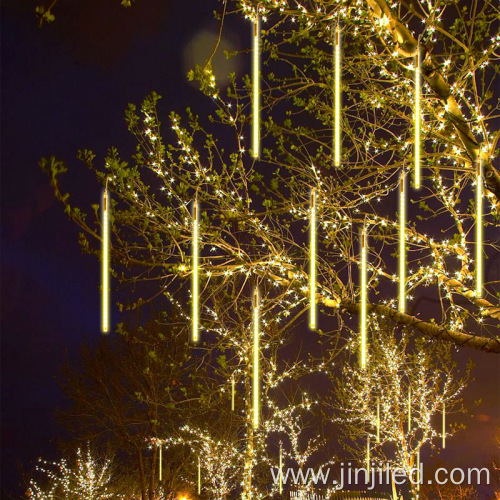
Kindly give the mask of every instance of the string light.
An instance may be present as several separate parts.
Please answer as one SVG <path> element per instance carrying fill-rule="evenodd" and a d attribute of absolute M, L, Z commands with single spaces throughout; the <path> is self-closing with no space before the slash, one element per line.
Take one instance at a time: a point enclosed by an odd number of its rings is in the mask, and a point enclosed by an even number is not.
<path fill-rule="evenodd" d="M 252 101 L 253 105 L 253 113 L 252 117 L 253 127 L 253 137 L 252 156 L 255 158 L 259 158 L 260 152 L 260 21 L 258 13 L 257 11 L 255 14 L 253 30 L 253 97 Z"/>
<path fill-rule="evenodd" d="M 109 208 L 107 186 L 105 187 L 103 198 L 102 223 L 102 332 L 106 334 L 109 330 Z"/>
<path fill-rule="evenodd" d="M 414 182 L 416 190 L 420 188 L 421 179 L 420 164 L 420 150 L 421 146 L 420 142 L 421 120 L 421 84 L 420 61 L 420 49 L 417 47 L 415 70 L 415 89 L 414 131 L 415 135 L 414 140 L 415 141 L 414 148 L 414 158 L 415 166 L 414 164 L 415 172 Z"/>
<path fill-rule="evenodd" d="M 364 223 L 361 238 L 361 262 L 360 269 L 361 293 L 360 328 L 361 337 L 360 341 L 361 343 L 360 360 L 361 366 L 364 370 L 366 366 L 366 344 L 367 322 L 367 245 L 366 226 Z"/>
<path fill-rule="evenodd" d="M 316 244 L 316 193 L 315 188 L 312 187 L 310 201 L 310 253 L 309 258 L 310 270 L 310 274 L 309 278 L 310 282 L 310 323 L 309 325 L 312 330 L 316 329 L 317 318 L 316 301 L 317 278 L 316 273 L 316 255 L 317 251 Z"/>
<path fill-rule="evenodd" d="M 405 181 L 404 170 L 401 175 L 400 184 L 399 211 L 399 312 L 404 313 L 405 311 L 405 295 L 406 273 L 406 204 Z"/>
<path fill-rule="evenodd" d="M 482 160 L 481 157 L 477 163 L 476 172 L 476 296 L 481 298 L 483 289 L 483 255 L 482 251 L 483 243 L 483 169 Z"/>
<path fill-rule="evenodd" d="M 442 421 L 442 448 L 445 449 L 445 448 L 446 442 L 445 444 L 446 436 L 446 418 L 445 403 L 443 402 Z"/>
<path fill-rule="evenodd" d="M 195 198 L 193 205 L 192 236 L 192 342 L 197 343 L 199 339 L 199 235 L 198 212 L 198 202 Z"/>
<path fill-rule="evenodd" d="M 259 295 L 258 288 L 255 288 L 254 292 L 253 309 L 253 425 L 254 429 L 258 428 L 260 417 L 260 362 L 259 358 L 260 352 L 260 346 L 259 315 L 259 310 L 260 306 L 259 301 Z"/>
<path fill-rule="evenodd" d="M 340 124 L 341 118 L 341 88 L 340 84 L 341 72 L 341 68 L 340 53 L 341 49 L 340 44 L 340 31 L 338 23 L 335 32 L 335 48 L 334 52 L 335 56 L 335 62 L 334 79 L 335 83 L 334 108 L 335 121 L 334 128 L 334 162 L 336 167 L 340 166 L 341 140 Z"/>

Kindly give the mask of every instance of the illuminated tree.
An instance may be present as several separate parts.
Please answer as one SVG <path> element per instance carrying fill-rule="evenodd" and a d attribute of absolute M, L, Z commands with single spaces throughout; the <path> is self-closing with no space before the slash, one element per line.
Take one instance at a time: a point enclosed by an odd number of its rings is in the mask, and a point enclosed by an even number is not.
<path fill-rule="evenodd" d="M 417 455 L 426 444 L 438 449 L 443 441 L 443 408 L 449 416 L 465 411 L 460 397 L 467 384 L 470 366 L 463 377 L 451 360 L 449 346 L 422 339 L 416 339 L 413 346 L 409 333 L 404 330 L 400 336 L 386 324 L 380 324 L 373 318 L 372 327 L 373 342 L 370 351 L 369 367 L 364 370 L 346 363 L 343 368 L 343 376 L 335 382 L 336 388 L 333 405 L 338 412 L 337 423 L 343 430 L 343 446 L 362 462 L 366 460 L 367 440 L 369 439 L 371 460 L 376 467 L 383 467 L 389 463 L 392 470 L 401 469 L 410 477 L 412 469 L 416 468 Z M 458 430 L 447 425 L 445 436 L 450 437 Z"/>
<path fill-rule="evenodd" d="M 89 444 L 85 453 L 81 449 L 77 449 L 75 460 L 70 461 L 63 459 L 58 462 L 48 462 L 41 459 L 36 469 L 44 478 L 44 483 L 49 483 L 42 485 L 32 478 L 27 493 L 28 498 L 35 500 L 95 500 L 116 499 L 124 497 L 112 493 L 110 486 L 112 481 L 111 466 L 111 460 L 99 460 L 93 456 Z"/>

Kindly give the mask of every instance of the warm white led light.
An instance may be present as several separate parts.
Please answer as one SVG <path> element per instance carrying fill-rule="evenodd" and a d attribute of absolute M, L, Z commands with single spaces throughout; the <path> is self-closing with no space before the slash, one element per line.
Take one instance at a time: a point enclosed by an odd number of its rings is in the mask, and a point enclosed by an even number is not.
<path fill-rule="evenodd" d="M 162 445 L 160 440 L 159 442 L 159 480 L 161 483 L 162 479 Z"/>
<path fill-rule="evenodd" d="M 201 493 L 201 462 L 199 457 L 198 459 L 198 489 L 197 487 L 198 495 L 202 494 Z"/>
<path fill-rule="evenodd" d="M 401 175 L 400 184 L 399 209 L 399 312 L 404 313 L 405 311 L 405 296 L 406 274 L 406 204 L 405 181 L 404 171 Z"/>
<path fill-rule="evenodd" d="M 336 167 L 340 166 L 341 148 L 341 69 L 341 57 L 340 34 L 339 24 L 337 24 L 335 32 L 335 39 L 334 56 L 335 60 L 334 79 L 334 83 L 335 87 L 334 92 L 334 115 L 335 119 L 334 128 L 334 162 Z"/>
<path fill-rule="evenodd" d="M 442 420 L 442 446 L 443 450 L 445 448 L 446 432 L 446 415 L 445 404 L 443 401 Z"/>
<path fill-rule="evenodd" d="M 408 433 L 410 432 L 411 428 L 411 387 L 409 387 L 408 392 Z"/>
<path fill-rule="evenodd" d="M 361 338 L 360 341 L 361 345 L 360 350 L 360 361 L 362 369 L 366 367 L 366 360 L 367 350 L 366 346 L 367 330 L 367 293 L 368 295 L 367 286 L 367 244 L 366 227 L 363 226 L 361 238 L 361 248 L 360 277 L 361 296 L 360 313 L 360 334 Z"/>
<path fill-rule="evenodd" d="M 279 490 L 280 496 L 283 492 L 283 460 L 282 443 L 280 443 L 279 460 Z"/>
<path fill-rule="evenodd" d="M 317 242 L 316 231 L 316 195 L 315 188 L 312 188 L 310 202 L 310 253 L 309 258 L 310 274 L 309 278 L 310 282 L 310 321 L 309 325 L 312 330 L 316 329 L 317 318 L 316 297 L 317 286 L 316 265 Z"/>
<path fill-rule="evenodd" d="M 199 339 L 199 234 L 198 211 L 198 203 L 196 198 L 193 205 L 192 234 L 192 342 L 197 343 Z"/>
<path fill-rule="evenodd" d="M 420 136 L 421 128 L 421 82 L 420 59 L 420 51 L 417 47 L 416 63 L 415 66 L 415 80 L 414 84 L 415 98 L 414 123 L 414 159 L 415 165 L 414 180 L 415 188 L 420 189 L 421 179 L 420 165 L 421 159 L 420 160 L 421 151 L 421 140 Z"/>
<path fill-rule="evenodd" d="M 476 296 L 481 298 L 483 290 L 483 168 L 482 161 L 481 159 L 477 162 L 476 179 L 476 267 Z"/>
<path fill-rule="evenodd" d="M 377 435 L 377 443 L 380 443 L 380 401 L 378 397 L 377 398 L 377 425 L 376 429 Z"/>
<path fill-rule="evenodd" d="M 366 453 L 366 463 L 367 475 L 369 479 L 370 473 L 370 438 L 368 434 L 367 438 Z M 368 483 L 370 482 L 368 478 Z"/>
<path fill-rule="evenodd" d="M 231 380 L 231 408 L 233 412 L 235 409 L 235 382 L 234 375 Z"/>
<path fill-rule="evenodd" d="M 252 156 L 255 158 L 259 158 L 260 152 L 260 21 L 258 13 L 256 13 L 253 28 L 253 93 L 252 104 L 253 108 L 252 113 L 252 127 L 253 133 Z"/>
<path fill-rule="evenodd" d="M 254 292 L 253 305 L 253 427 L 258 428 L 260 420 L 260 335 L 259 318 L 260 312 L 259 293 L 257 287 Z"/>
<path fill-rule="evenodd" d="M 109 330 L 109 204 L 107 190 L 105 188 L 103 198 L 102 223 L 102 332 L 107 333 Z"/>

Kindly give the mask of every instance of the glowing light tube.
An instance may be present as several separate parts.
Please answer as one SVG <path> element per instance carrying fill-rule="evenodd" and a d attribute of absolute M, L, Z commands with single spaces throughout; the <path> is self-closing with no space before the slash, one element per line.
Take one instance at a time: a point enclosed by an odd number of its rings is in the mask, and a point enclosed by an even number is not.
<path fill-rule="evenodd" d="M 405 311 L 405 295 L 406 273 L 406 204 L 405 181 L 404 171 L 401 175 L 400 184 L 399 209 L 399 312 L 404 313 Z"/>
<path fill-rule="evenodd" d="M 192 342 L 197 343 L 199 339 L 199 235 L 198 212 L 198 203 L 196 198 L 193 204 L 192 235 Z"/>
<path fill-rule="evenodd" d="M 340 166 L 341 146 L 341 86 L 340 82 L 341 76 L 341 57 L 340 34 L 339 26 L 337 23 L 335 34 L 335 43 L 334 56 L 335 60 L 334 81 L 335 88 L 334 99 L 334 115 L 335 119 L 334 128 L 334 163 L 336 167 Z"/>
<path fill-rule="evenodd" d="M 483 251 L 482 253 L 483 245 L 483 168 L 482 161 L 480 158 L 477 163 L 476 180 L 476 267 L 476 296 L 481 298 L 483 290 Z"/>
<path fill-rule="evenodd" d="M 408 432 L 410 432 L 411 428 L 411 387 L 409 387 L 408 392 Z"/>
<path fill-rule="evenodd" d="M 252 154 L 253 158 L 259 158 L 260 154 L 260 21 L 258 13 L 256 13 L 254 21 L 253 32 L 253 73 L 252 120 L 253 139 L 252 148 Z"/>
<path fill-rule="evenodd" d="M 283 460 L 282 447 L 282 443 L 280 443 L 279 460 L 279 490 L 280 496 L 283 492 Z"/>
<path fill-rule="evenodd" d="M 445 449 L 445 448 L 446 442 L 445 444 L 446 438 L 446 417 L 445 404 L 443 401 L 442 420 L 442 448 Z"/>
<path fill-rule="evenodd" d="M 420 474 L 420 450 L 418 449 L 416 453 L 417 471 L 417 489 L 419 492 L 420 488 L 420 479 L 421 481 Z"/>
<path fill-rule="evenodd" d="M 420 166 L 421 140 L 420 136 L 421 128 L 421 83 L 420 60 L 420 49 L 417 48 L 416 62 L 415 67 L 415 83 L 414 81 L 415 89 L 415 98 L 414 121 L 414 160 L 415 164 L 414 183 L 416 189 L 420 189 L 421 177 Z"/>
<path fill-rule="evenodd" d="M 202 494 L 201 493 L 201 462 L 199 457 L 198 459 L 198 476 L 197 487 L 198 495 Z"/>
<path fill-rule="evenodd" d="M 311 191 L 310 208 L 310 253 L 309 258 L 310 274 L 309 278 L 310 282 L 310 314 L 309 323 L 310 329 L 315 330 L 317 322 L 316 295 L 317 286 L 316 263 L 317 244 L 316 229 L 316 192 L 314 187 Z"/>
<path fill-rule="evenodd" d="M 367 477 L 369 478 L 370 474 L 370 438 L 368 434 L 367 438 L 366 453 L 366 461 Z M 368 480 L 369 483 L 369 479 Z"/>
<path fill-rule="evenodd" d="M 162 445 L 160 440 L 159 442 L 159 480 L 161 483 L 162 479 Z"/>
<path fill-rule="evenodd" d="M 360 316 L 360 361 L 361 366 L 364 370 L 366 366 L 366 356 L 367 318 L 367 292 L 368 294 L 367 285 L 367 245 L 366 228 L 364 224 L 362 231 L 361 240 L 361 246 L 360 279 L 361 293 Z"/>
<path fill-rule="evenodd" d="M 260 338 L 259 317 L 260 313 L 259 294 L 257 287 L 254 292 L 253 305 L 253 381 L 253 425 L 254 429 L 258 428 L 260 420 L 260 344 Z"/>
<path fill-rule="evenodd" d="M 102 301 L 102 332 L 106 334 L 109 330 L 109 207 L 107 190 L 105 188 L 103 198 L 102 223 Z"/>
<path fill-rule="evenodd" d="M 380 443 L 380 402 L 378 396 L 377 398 L 377 429 L 376 427 L 377 435 L 377 443 Z"/>
<path fill-rule="evenodd" d="M 235 411 L 235 382 L 234 375 L 231 380 L 231 407 L 232 411 Z"/>

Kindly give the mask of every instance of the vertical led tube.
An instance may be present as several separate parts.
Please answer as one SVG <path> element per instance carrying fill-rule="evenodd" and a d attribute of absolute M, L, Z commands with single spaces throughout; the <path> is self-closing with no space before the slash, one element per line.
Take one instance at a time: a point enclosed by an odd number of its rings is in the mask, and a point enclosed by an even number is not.
<path fill-rule="evenodd" d="M 416 453 L 417 453 L 416 457 L 417 465 L 417 491 L 421 490 L 420 489 L 420 483 L 421 479 L 420 474 L 420 449 L 418 449 Z"/>
<path fill-rule="evenodd" d="M 201 462 L 199 457 L 198 460 L 198 469 L 197 486 L 197 490 L 199 496 L 201 493 Z"/>
<path fill-rule="evenodd" d="M 105 188 L 103 197 L 102 220 L 102 298 L 102 332 L 106 334 L 109 330 L 109 206 L 107 188 Z"/>
<path fill-rule="evenodd" d="M 483 251 L 482 253 L 483 245 L 483 167 L 481 158 L 479 158 L 476 168 L 476 267 L 476 296 L 481 298 L 483 290 Z"/>
<path fill-rule="evenodd" d="M 401 175 L 400 182 L 399 211 L 399 312 L 404 313 L 405 311 L 405 296 L 406 274 L 406 204 L 405 181 L 404 170 Z"/>
<path fill-rule="evenodd" d="M 253 29 L 253 75 L 252 108 L 252 128 L 253 132 L 252 137 L 253 141 L 252 148 L 252 154 L 253 158 L 259 158 L 260 154 L 260 21 L 258 11 L 255 14 Z"/>
<path fill-rule="evenodd" d="M 369 482 L 370 470 L 370 437 L 368 434 L 367 438 L 366 453 L 366 460 L 367 466 L 366 464 L 368 482 Z"/>
<path fill-rule="evenodd" d="M 253 425 L 254 429 L 258 428 L 260 419 L 260 333 L 259 322 L 260 308 L 258 288 L 255 287 L 253 299 L 253 376 Z"/>
<path fill-rule="evenodd" d="M 408 392 L 408 432 L 410 432 L 411 428 L 411 387 L 409 387 Z"/>
<path fill-rule="evenodd" d="M 414 184 L 416 189 L 420 189 L 421 179 L 421 169 L 420 164 L 421 160 L 420 156 L 421 152 L 421 140 L 420 136 L 421 128 L 421 83 L 420 60 L 420 48 L 417 47 L 416 61 L 415 66 L 415 75 L 414 86 L 415 98 L 414 121 L 414 170 L 415 168 L 414 177 Z"/>
<path fill-rule="evenodd" d="M 360 350 L 360 363 L 363 370 L 366 366 L 366 360 L 367 350 L 366 346 L 367 328 L 367 292 L 368 294 L 367 285 L 367 245 L 366 226 L 363 225 L 361 240 L 361 249 L 360 278 L 361 295 L 360 314 L 360 341 L 361 345 Z"/>
<path fill-rule="evenodd" d="M 309 258 L 310 274 L 309 278 L 310 282 L 310 314 L 309 323 L 310 329 L 315 330 L 317 321 L 316 296 L 317 285 L 316 264 L 317 243 L 316 228 L 316 193 L 315 188 L 312 188 L 310 202 L 310 253 Z"/>
<path fill-rule="evenodd" d="M 279 460 L 279 494 L 281 495 L 283 492 L 283 457 L 282 448 L 282 444 L 280 441 Z"/>
<path fill-rule="evenodd" d="M 335 38 L 334 57 L 335 61 L 334 76 L 334 83 L 335 87 L 334 92 L 334 163 L 336 167 L 340 166 L 341 148 L 341 72 L 341 57 L 340 34 L 339 24 L 337 24 L 335 32 Z"/>
<path fill-rule="evenodd" d="M 380 443 L 380 401 L 378 397 L 377 398 L 377 429 L 376 427 L 377 435 L 377 443 Z"/>
<path fill-rule="evenodd" d="M 162 479 L 162 444 L 160 439 L 159 441 L 159 480 L 161 483 Z"/>
<path fill-rule="evenodd" d="M 192 342 L 197 343 L 199 339 L 199 242 L 198 203 L 196 197 L 193 204 L 192 233 Z"/>
<path fill-rule="evenodd" d="M 231 381 L 231 407 L 232 411 L 235 411 L 235 379 L 233 374 Z"/>
<path fill-rule="evenodd" d="M 445 449 L 446 431 L 446 417 L 445 404 L 443 401 L 442 420 L 442 448 Z"/>

